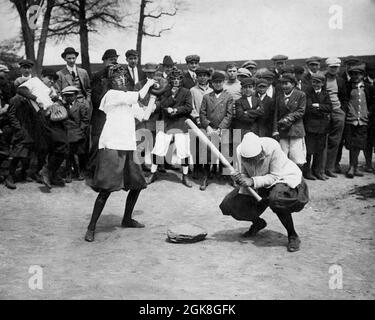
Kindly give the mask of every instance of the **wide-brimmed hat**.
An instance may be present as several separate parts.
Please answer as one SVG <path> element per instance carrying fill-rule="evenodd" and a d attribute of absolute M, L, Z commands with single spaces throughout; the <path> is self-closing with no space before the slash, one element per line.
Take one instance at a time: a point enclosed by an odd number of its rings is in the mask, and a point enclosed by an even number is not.
<path fill-rule="evenodd" d="M 159 66 L 158 65 L 157 63 L 146 63 L 142 69 L 143 72 L 155 72 L 157 71 Z"/>
<path fill-rule="evenodd" d="M 78 54 L 79 55 L 78 51 L 77 53 L 73 47 L 67 47 L 61 55 L 62 58 L 64 59 L 67 54 L 75 54 L 77 58 Z"/>
<path fill-rule="evenodd" d="M 168 66 L 170 67 L 174 65 L 174 63 L 171 57 L 172 56 L 165 55 L 167 56 L 164 56 L 162 64 L 164 66 Z"/>
<path fill-rule="evenodd" d="M 261 153 L 262 149 L 262 145 L 259 137 L 255 134 L 251 132 L 250 132 L 246 134 L 245 134 L 241 143 L 239 146 L 239 151 L 241 156 L 245 158 L 252 158 L 259 155 Z"/>

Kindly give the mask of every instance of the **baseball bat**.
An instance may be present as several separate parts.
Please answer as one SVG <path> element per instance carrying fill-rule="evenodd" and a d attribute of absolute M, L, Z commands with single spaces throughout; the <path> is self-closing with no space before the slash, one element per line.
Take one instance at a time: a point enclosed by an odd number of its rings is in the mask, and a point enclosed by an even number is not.
<path fill-rule="evenodd" d="M 195 124 L 191 119 L 186 119 L 185 122 L 193 131 L 194 133 L 199 139 L 201 141 L 206 145 L 208 146 L 211 151 L 215 156 L 219 158 L 220 162 L 231 171 L 231 174 L 235 172 L 235 170 L 233 167 L 224 156 L 208 138 Z M 257 193 L 255 190 L 250 187 L 247 187 L 252 196 L 258 201 L 261 201 L 262 199 Z"/>

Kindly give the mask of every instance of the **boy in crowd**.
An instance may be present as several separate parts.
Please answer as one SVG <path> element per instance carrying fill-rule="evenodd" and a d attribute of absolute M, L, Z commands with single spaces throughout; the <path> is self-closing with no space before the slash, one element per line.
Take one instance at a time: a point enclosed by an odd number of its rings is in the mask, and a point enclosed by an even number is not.
<path fill-rule="evenodd" d="M 234 100 L 235 101 L 241 98 L 241 84 L 239 80 L 237 78 L 238 70 L 236 64 L 232 63 L 231 63 L 226 66 L 227 81 L 226 79 L 224 83 L 223 89 L 229 92 L 232 96 Z"/>
<path fill-rule="evenodd" d="M 199 66 L 200 58 L 199 56 L 194 54 L 195 55 L 188 55 L 185 59 L 187 66 L 188 69 L 185 73 L 183 78 L 182 85 L 185 88 L 190 89 L 195 86 L 197 82 L 197 78 L 196 71 Z"/>
<path fill-rule="evenodd" d="M 304 122 L 306 134 L 305 138 L 307 151 L 306 163 L 303 169 L 303 174 L 306 179 L 313 180 L 325 180 L 327 179 L 324 173 L 323 158 L 330 118 L 330 114 L 332 111 L 332 104 L 328 93 L 324 90 L 325 78 L 324 74 L 318 72 L 311 75 L 311 81 L 312 85 L 306 91 L 307 104 L 306 105 L 306 112 L 304 116 Z M 312 168 L 310 166 L 313 157 Z"/>
<path fill-rule="evenodd" d="M 264 115 L 259 119 L 259 137 L 272 137 L 272 133 L 273 123 L 275 108 L 275 100 L 267 95 L 267 89 L 269 86 L 269 80 L 262 78 L 258 78 L 260 79 L 256 79 L 256 95 L 260 100 L 264 111 Z"/>

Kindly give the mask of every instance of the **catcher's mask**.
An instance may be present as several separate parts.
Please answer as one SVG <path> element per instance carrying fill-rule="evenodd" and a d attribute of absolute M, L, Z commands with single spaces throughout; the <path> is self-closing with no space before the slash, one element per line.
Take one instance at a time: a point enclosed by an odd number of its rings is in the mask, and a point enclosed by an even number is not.
<path fill-rule="evenodd" d="M 128 80 L 124 67 L 119 64 L 108 65 L 108 69 L 107 78 L 109 79 L 111 87 L 114 88 L 118 88 L 125 89 L 128 82 Z"/>
<path fill-rule="evenodd" d="M 182 71 L 174 67 L 170 73 L 168 77 L 169 82 L 171 86 L 176 87 L 180 87 L 182 84 L 183 75 Z"/>

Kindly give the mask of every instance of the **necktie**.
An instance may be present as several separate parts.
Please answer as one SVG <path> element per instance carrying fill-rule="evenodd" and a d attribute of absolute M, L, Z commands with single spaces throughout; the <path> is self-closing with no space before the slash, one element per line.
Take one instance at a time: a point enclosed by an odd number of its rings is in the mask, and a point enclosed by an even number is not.
<path fill-rule="evenodd" d="M 71 74 L 73 78 L 74 80 L 75 78 L 75 73 L 76 72 L 72 71 Z"/>
<path fill-rule="evenodd" d="M 134 67 L 131 68 L 132 73 L 132 77 L 135 82 L 135 78 Z"/>
<path fill-rule="evenodd" d="M 195 82 L 196 80 L 196 73 L 194 72 L 192 72 L 192 77 Z"/>

